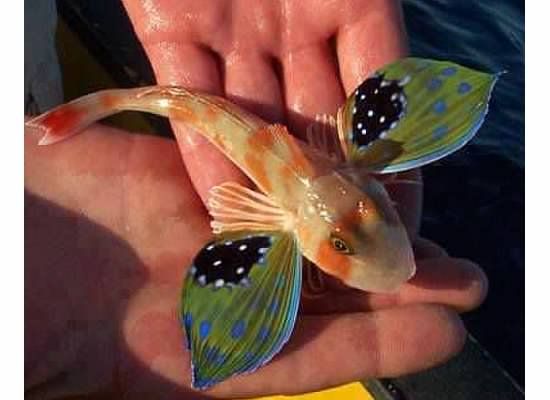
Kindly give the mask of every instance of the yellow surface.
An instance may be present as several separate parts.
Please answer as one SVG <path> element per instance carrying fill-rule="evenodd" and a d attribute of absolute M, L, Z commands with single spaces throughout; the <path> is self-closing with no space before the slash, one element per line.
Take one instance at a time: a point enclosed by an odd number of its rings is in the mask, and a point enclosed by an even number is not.
<path fill-rule="evenodd" d="M 349 384 L 335 388 L 301 395 L 291 396 L 273 396 L 258 398 L 255 400 L 374 400 L 374 399 L 360 382 Z"/>

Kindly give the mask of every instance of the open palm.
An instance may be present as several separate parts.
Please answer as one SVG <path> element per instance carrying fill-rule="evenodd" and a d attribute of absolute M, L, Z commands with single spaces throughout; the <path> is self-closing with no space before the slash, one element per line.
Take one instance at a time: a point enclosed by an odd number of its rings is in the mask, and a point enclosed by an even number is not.
<path fill-rule="evenodd" d="M 174 124 L 178 142 L 96 126 L 69 141 L 48 147 L 36 146 L 38 138 L 30 131 L 25 137 L 26 235 L 26 383 L 30 394 L 114 393 L 132 398 L 177 398 L 184 394 L 191 398 L 190 363 L 177 313 L 182 280 L 193 257 L 211 234 L 203 201 L 210 186 L 229 180 L 245 182 L 244 176 L 219 153 L 194 133 Z M 404 53 L 398 8 L 392 1 L 353 1 L 340 8 L 338 2 L 293 2 L 219 2 L 198 6 L 198 2 L 170 1 L 125 2 L 161 83 L 179 84 L 224 94 L 269 120 L 284 122 L 299 133 L 317 112 L 333 112 L 349 91 L 375 68 Z M 472 263 L 448 257 L 443 250 L 428 241 L 417 239 L 418 274 L 397 293 L 389 295 L 360 293 L 330 282 L 330 290 L 318 298 L 304 301 L 293 337 L 277 358 L 254 374 L 233 378 L 213 388 L 207 395 L 231 397 L 308 391 L 371 376 L 389 376 L 416 371 L 446 360 L 461 348 L 465 332 L 456 312 L 474 308 L 485 298 L 486 282 L 483 273 Z M 412 233 L 418 219 L 419 195 L 415 186 L 394 193 Z M 334 61 L 329 39 L 336 35 L 338 62 Z"/>

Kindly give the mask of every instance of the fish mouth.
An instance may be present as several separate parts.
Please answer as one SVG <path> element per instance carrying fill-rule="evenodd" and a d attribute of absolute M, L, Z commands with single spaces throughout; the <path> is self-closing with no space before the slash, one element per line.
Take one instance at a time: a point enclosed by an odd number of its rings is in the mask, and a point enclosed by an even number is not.
<path fill-rule="evenodd" d="M 353 264 L 347 284 L 351 286 L 364 291 L 386 293 L 396 292 L 403 284 L 411 279 L 416 274 L 416 265 L 413 252 L 405 229 L 401 226 L 386 226 L 381 229 L 378 244 L 376 251 L 363 257 L 356 257 Z"/>
<path fill-rule="evenodd" d="M 394 293 L 398 291 L 402 285 L 411 279 L 415 274 L 416 270 L 416 266 L 414 262 L 407 264 L 404 267 L 400 267 L 390 272 L 385 268 L 369 266 L 361 268 L 363 271 L 370 270 L 369 272 L 358 273 L 352 275 L 345 283 L 350 286 L 363 291 L 375 293 Z"/>

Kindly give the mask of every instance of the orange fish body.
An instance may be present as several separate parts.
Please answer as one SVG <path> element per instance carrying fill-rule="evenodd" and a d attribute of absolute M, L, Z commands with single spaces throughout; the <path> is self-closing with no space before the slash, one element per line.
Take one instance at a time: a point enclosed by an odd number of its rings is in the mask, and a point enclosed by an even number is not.
<path fill-rule="evenodd" d="M 98 118 L 123 110 L 134 110 L 154 113 L 184 122 L 203 135 L 216 146 L 243 171 L 283 214 L 280 224 L 271 227 L 291 231 L 296 234 L 302 254 L 325 272 L 356 288 L 379 291 L 394 290 L 414 273 L 414 262 L 405 230 L 399 220 L 382 185 L 370 179 L 365 193 L 334 170 L 334 163 L 318 154 L 294 137 L 281 125 L 269 125 L 258 117 L 219 97 L 191 91 L 178 87 L 146 87 L 146 88 L 103 91 L 77 100 L 30 121 L 27 125 L 45 129 L 46 134 L 40 144 L 52 144 L 70 136 Z M 338 251 L 333 241 L 345 241 L 354 250 Z M 371 189 L 378 193 L 373 197 L 367 192 Z M 368 241 L 367 249 L 362 249 Z M 261 211 L 258 216 L 261 221 Z"/>

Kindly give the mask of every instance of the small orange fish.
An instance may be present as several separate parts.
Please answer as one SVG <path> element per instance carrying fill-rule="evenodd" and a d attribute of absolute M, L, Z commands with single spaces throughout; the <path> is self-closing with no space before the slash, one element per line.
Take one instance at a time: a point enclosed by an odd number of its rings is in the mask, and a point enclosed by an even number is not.
<path fill-rule="evenodd" d="M 450 154 L 468 142 L 480 127 L 487 112 L 491 92 L 498 76 L 482 73 L 448 62 L 408 58 L 385 67 L 363 82 L 340 109 L 335 119 L 324 115 L 308 131 L 309 144 L 299 141 L 281 125 L 271 125 L 222 98 L 177 87 L 153 87 L 103 91 L 80 98 L 31 120 L 25 125 L 45 131 L 40 144 L 51 144 L 70 137 L 94 121 L 123 110 L 144 111 L 183 121 L 211 141 L 255 183 L 258 191 L 230 182 L 212 188 L 208 204 L 216 237 L 199 252 L 190 266 L 183 290 L 181 316 L 191 352 L 194 387 L 204 389 L 233 375 L 253 371 L 270 360 L 290 338 L 296 318 L 302 281 L 302 256 L 349 286 L 367 291 L 394 291 L 415 273 L 414 258 L 406 232 L 383 185 L 370 174 L 398 172 L 422 166 Z"/>

